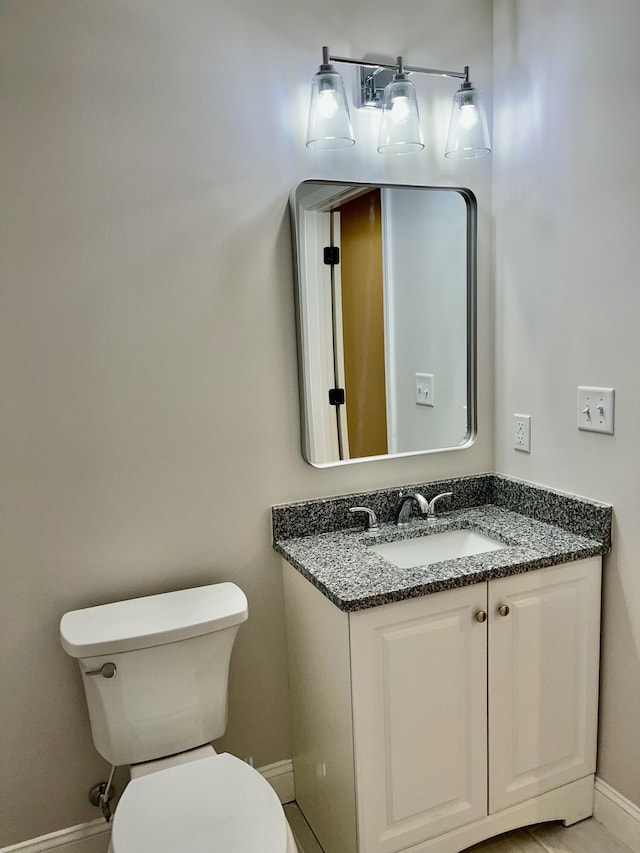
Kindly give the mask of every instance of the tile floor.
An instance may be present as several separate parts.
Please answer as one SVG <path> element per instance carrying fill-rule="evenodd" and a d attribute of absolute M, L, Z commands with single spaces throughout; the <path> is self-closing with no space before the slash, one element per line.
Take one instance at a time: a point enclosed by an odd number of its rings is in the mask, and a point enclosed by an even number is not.
<path fill-rule="evenodd" d="M 581 853 L 631 853 L 628 847 L 610 835 L 595 819 L 591 818 L 566 828 L 560 823 L 544 824 L 506 834 L 470 848 L 467 853 L 519 853 Z"/>
<path fill-rule="evenodd" d="M 542 824 L 537 826 L 508 833 L 469 848 L 465 853 L 632 853 L 629 849 L 606 831 L 598 822 L 592 818 L 565 828 L 561 823 Z M 299 853 L 323 853 L 297 806 L 293 803 L 285 806 L 285 811 L 299 847 Z"/>

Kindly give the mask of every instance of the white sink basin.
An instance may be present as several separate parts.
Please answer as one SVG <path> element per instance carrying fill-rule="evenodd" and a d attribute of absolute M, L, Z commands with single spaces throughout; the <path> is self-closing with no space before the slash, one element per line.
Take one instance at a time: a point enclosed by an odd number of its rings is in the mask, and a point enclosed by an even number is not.
<path fill-rule="evenodd" d="M 389 562 L 400 568 L 408 568 L 504 549 L 506 545 L 485 535 L 472 530 L 460 529 L 375 545 L 369 547 Z"/>

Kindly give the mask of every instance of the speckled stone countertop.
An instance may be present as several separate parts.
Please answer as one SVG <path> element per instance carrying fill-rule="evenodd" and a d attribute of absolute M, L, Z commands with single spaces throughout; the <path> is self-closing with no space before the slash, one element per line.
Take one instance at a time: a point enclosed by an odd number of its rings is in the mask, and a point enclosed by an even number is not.
<path fill-rule="evenodd" d="M 481 475 L 489 479 L 478 492 L 478 477 L 447 481 L 459 493 L 469 486 L 468 480 L 476 480 L 471 493 L 496 498 L 495 502 L 469 506 L 443 513 L 434 521 L 415 516 L 409 528 L 399 529 L 391 520 L 383 520 L 377 532 L 364 532 L 361 526 L 318 532 L 296 535 L 302 528 L 293 524 L 278 527 L 278 509 L 304 508 L 307 517 L 313 519 L 311 526 L 318 529 L 318 503 L 331 511 L 335 502 L 344 500 L 348 506 L 355 506 L 354 496 L 274 507 L 274 548 L 342 611 L 354 611 L 580 559 L 605 554 L 610 548 L 611 507 L 507 478 L 498 478 L 501 482 L 490 482 L 496 475 Z M 507 544 L 503 549 L 411 568 L 399 568 L 371 549 L 373 545 L 458 529 L 470 529 Z M 533 516 L 547 513 L 551 504 L 562 525 L 539 520 Z M 358 503 L 371 506 L 378 492 L 358 496 Z M 427 496 L 442 490 L 443 482 L 419 489 Z M 505 495 L 514 497 L 517 512 L 502 505 L 506 500 Z M 523 493 L 530 489 L 535 490 L 531 499 L 523 500 Z M 349 524 L 354 525 L 353 517 L 346 513 Z M 584 536 L 586 522 L 590 536 Z"/>

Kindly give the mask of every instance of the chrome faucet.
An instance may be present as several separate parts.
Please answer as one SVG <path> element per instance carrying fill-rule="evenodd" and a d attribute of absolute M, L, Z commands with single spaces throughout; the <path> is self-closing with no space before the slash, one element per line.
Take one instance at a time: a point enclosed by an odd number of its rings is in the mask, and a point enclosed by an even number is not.
<path fill-rule="evenodd" d="M 413 492 L 406 494 L 401 494 L 397 509 L 396 523 L 398 527 L 405 527 L 409 525 L 412 505 L 414 501 L 417 505 L 421 515 L 428 515 L 429 511 L 429 503 L 423 495 L 417 492 Z"/>
<path fill-rule="evenodd" d="M 413 492 L 405 495 L 401 494 L 399 503 L 397 509 L 396 523 L 398 527 L 406 527 L 409 523 L 411 512 L 412 502 L 416 502 L 420 511 L 420 514 L 426 516 L 428 520 L 432 520 L 436 518 L 436 503 L 443 498 L 453 496 L 452 492 L 441 493 L 432 498 L 431 501 L 427 501 L 421 493 Z"/>

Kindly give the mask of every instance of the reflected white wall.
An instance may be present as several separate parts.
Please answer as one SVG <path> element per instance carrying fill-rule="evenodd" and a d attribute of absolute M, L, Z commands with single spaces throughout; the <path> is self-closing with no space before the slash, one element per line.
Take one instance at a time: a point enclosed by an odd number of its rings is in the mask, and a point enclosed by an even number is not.
<path fill-rule="evenodd" d="M 467 206 L 464 198 L 457 192 L 415 192 L 410 190 L 388 189 L 382 193 L 387 328 L 385 345 L 388 353 L 390 452 L 407 452 L 428 448 L 446 447 L 460 445 L 467 438 Z M 415 373 L 432 374 L 434 378 L 433 406 L 416 405 Z"/>

